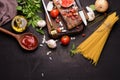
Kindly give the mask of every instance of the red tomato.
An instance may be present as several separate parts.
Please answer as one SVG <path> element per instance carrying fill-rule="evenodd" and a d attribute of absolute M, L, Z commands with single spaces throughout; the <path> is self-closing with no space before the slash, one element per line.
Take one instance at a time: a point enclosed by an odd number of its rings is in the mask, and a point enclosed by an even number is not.
<path fill-rule="evenodd" d="M 70 42 L 70 37 L 66 35 L 65 35 L 61 37 L 61 43 L 64 45 L 68 45 Z"/>
<path fill-rule="evenodd" d="M 56 18 L 59 14 L 59 10 L 58 9 L 54 9 L 50 11 L 50 13 L 51 17 Z"/>

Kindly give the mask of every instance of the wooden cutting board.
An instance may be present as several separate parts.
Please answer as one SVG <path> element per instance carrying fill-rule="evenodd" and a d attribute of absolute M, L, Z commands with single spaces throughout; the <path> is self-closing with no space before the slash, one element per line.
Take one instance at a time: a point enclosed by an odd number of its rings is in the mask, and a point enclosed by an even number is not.
<path fill-rule="evenodd" d="M 61 22 L 62 24 L 62 28 L 64 28 L 61 32 L 56 32 L 58 33 L 56 35 L 52 35 L 51 32 L 52 29 L 49 23 L 47 16 L 46 17 L 47 26 L 49 35 L 53 38 L 59 38 L 64 35 L 68 35 L 73 36 L 78 34 L 82 32 L 84 28 L 84 26 L 82 22 L 83 21 L 76 22 L 77 20 L 76 19 L 72 21 L 72 20 L 70 20 L 71 22 L 70 23 L 66 21 L 69 19 L 64 20 L 66 19 L 65 18 L 62 14 L 60 10 L 67 10 L 67 8 L 61 8 L 63 7 L 59 8 L 57 7 L 59 6 L 57 6 L 55 1 L 57 0 L 53 0 L 55 4 L 53 5 L 55 6 L 59 9 L 60 13 L 58 17 L 60 21 L 60 23 L 57 22 L 56 23 L 56 18 L 54 18 L 50 17 L 54 28 L 56 31 L 58 31 L 58 28 L 61 28 L 60 24 Z M 75 23 L 75 22 L 79 25 L 72 27 L 74 28 L 69 29 L 68 26 Z M 46 7 L 47 5 L 49 1 L 50 0 L 45 0 L 45 1 Z M 68 9 L 72 8 L 74 6 L 70 6 Z M 79 14 L 78 17 L 80 17 Z"/>

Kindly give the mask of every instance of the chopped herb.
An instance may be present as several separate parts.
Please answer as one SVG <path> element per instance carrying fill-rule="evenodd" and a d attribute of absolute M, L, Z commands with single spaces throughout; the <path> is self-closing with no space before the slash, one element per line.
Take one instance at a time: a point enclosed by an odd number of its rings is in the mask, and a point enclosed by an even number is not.
<path fill-rule="evenodd" d="M 44 35 L 44 31 L 41 29 L 36 28 L 36 31 Z"/>
<path fill-rule="evenodd" d="M 73 50 L 75 50 L 75 44 L 72 44 L 72 47 L 70 51 L 70 56 L 74 56 Z"/>

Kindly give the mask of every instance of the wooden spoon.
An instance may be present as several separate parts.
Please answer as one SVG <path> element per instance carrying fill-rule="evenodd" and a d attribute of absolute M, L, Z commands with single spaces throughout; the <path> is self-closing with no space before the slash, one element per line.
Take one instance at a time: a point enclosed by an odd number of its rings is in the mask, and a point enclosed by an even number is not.
<path fill-rule="evenodd" d="M 38 44 L 39 42 L 36 36 L 31 33 L 15 34 L 5 29 L 0 27 L 0 31 L 10 35 L 17 39 L 17 40 L 22 48 L 29 51 L 34 50 L 38 47 Z M 33 38 L 30 38 L 33 40 L 25 40 L 25 37 L 27 39 L 31 39 L 24 36 L 28 36 Z M 33 43 L 35 44 L 31 44 L 31 42 Z M 22 43 L 24 42 L 25 44 Z M 30 47 L 29 45 L 30 43 Z M 25 41 L 23 41 L 23 40 L 24 40 Z M 27 44 L 27 45 L 26 46 L 26 44 Z M 28 46 L 28 47 L 27 48 L 27 46 Z"/>

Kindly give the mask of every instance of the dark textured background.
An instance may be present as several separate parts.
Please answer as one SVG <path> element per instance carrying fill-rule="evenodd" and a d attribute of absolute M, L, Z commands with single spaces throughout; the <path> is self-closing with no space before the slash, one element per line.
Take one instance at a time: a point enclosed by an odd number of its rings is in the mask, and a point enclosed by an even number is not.
<path fill-rule="evenodd" d="M 95 30 L 93 28 L 89 28 L 84 31 L 84 34 L 85 32 L 87 36 L 83 38 L 82 36 L 81 38 L 81 34 L 77 35 L 76 34 L 76 39 L 71 41 L 69 45 L 65 47 L 60 44 L 59 40 L 58 39 L 57 45 L 58 45 L 56 49 L 52 50 L 47 47 L 45 43 L 43 47 L 38 47 L 37 50 L 36 50 L 32 52 L 25 51 L 19 46 L 17 42 L 14 38 L 10 36 L 0 32 L 0 80 L 120 80 L 119 71 L 120 73 L 120 57 L 120 22 L 118 21 L 114 26 L 109 37 L 103 50 L 101 54 L 101 56 L 98 63 L 96 67 L 94 66 L 87 60 L 79 54 L 74 56 L 75 57 L 71 57 L 69 52 L 71 48 L 72 44 L 79 45 L 81 41 L 83 41 L 90 33 L 91 32 Z M 119 0 L 108 0 L 110 6 L 108 11 L 117 11 L 117 13 L 119 16 L 120 12 Z M 27 31 L 29 31 L 35 33 L 38 37 L 40 42 L 42 41 L 42 37 L 44 36 L 36 32 L 35 31 L 32 27 L 29 27 Z M 89 4 L 94 3 L 95 0 L 81 0 L 81 1 L 84 7 L 85 6 Z M 11 30 L 9 31 L 14 32 L 11 28 L 11 22 L 8 23 L 2 26 L 3 27 L 6 29 Z M 50 39 L 49 35 L 48 37 L 47 29 L 45 27 L 44 29 L 46 33 L 46 39 Z M 45 55 L 48 51 L 52 51 L 53 52 L 49 55 Z M 49 57 L 52 57 L 52 60 L 49 59 Z M 44 12 L 43 14 L 40 15 L 44 15 Z"/>

